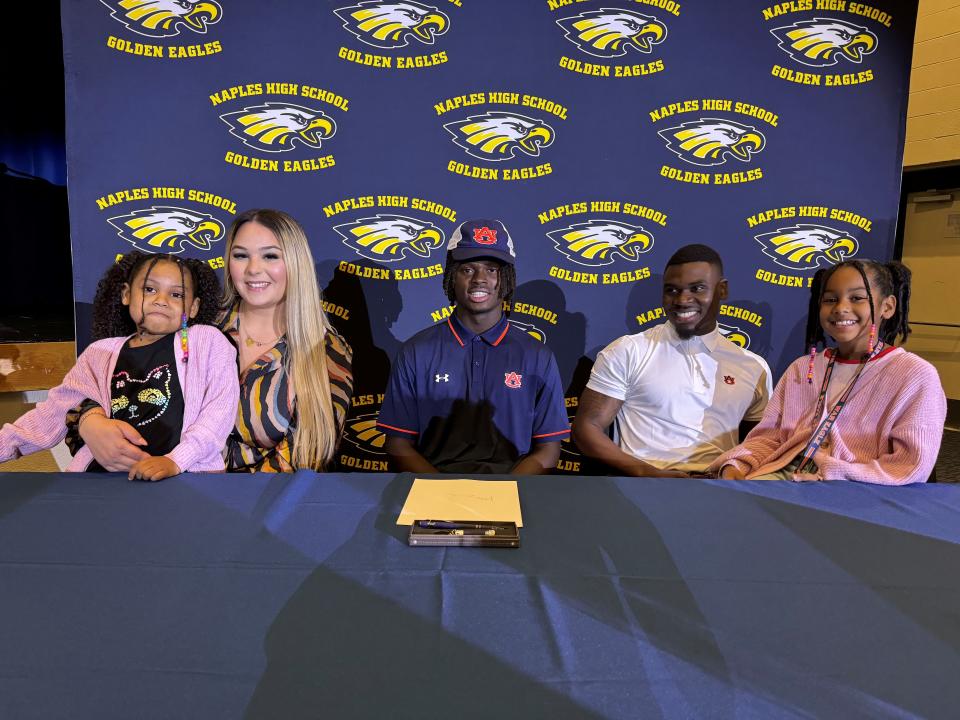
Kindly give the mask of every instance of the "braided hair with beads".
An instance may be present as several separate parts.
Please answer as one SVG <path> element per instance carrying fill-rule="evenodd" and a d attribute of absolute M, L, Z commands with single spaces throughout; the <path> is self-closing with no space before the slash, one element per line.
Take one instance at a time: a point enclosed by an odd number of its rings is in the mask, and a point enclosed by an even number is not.
<path fill-rule="evenodd" d="M 911 331 L 908 320 L 911 288 L 911 272 L 908 267 L 897 261 L 882 263 L 872 260 L 846 260 L 829 268 L 818 270 L 812 282 L 805 336 L 805 347 L 810 347 L 810 361 L 806 380 L 812 383 L 814 362 L 817 346 L 826 344 L 826 338 L 819 317 L 819 310 L 828 280 L 837 269 L 846 266 L 855 268 L 862 277 L 868 298 L 871 316 L 871 334 L 870 353 L 877 338 L 889 345 L 906 340 Z M 875 316 L 873 292 L 871 288 L 870 277 L 882 297 L 893 296 L 896 300 L 896 308 L 891 318 L 882 318 L 878 327 Z"/>

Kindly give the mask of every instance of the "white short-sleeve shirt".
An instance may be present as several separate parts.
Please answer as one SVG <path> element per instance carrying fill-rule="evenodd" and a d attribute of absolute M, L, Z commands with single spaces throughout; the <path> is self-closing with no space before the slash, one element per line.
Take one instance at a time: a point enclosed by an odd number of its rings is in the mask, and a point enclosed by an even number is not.
<path fill-rule="evenodd" d="M 719 455 L 738 444 L 738 427 L 742 420 L 757 421 L 761 419 L 772 390 L 770 369 L 764 359 L 722 337 L 717 329 L 705 335 L 682 339 L 669 321 L 641 333 L 620 337 L 598 354 L 587 388 L 624 402 L 615 419 L 615 436 L 622 450 L 660 468 L 687 471 L 702 471 Z"/>

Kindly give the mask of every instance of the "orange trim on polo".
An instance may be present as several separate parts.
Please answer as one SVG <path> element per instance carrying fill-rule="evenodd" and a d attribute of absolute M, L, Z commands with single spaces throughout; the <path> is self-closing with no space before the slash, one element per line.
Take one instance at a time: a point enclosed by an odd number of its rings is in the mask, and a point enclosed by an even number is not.
<path fill-rule="evenodd" d="M 393 426 L 377 421 L 376 426 L 380 427 L 384 427 L 393 430 L 413 435 L 419 435 L 419 433 L 415 431 L 405 429 Z"/>
<path fill-rule="evenodd" d="M 448 316 L 447 321 L 448 326 L 461 347 L 464 347 L 464 343 L 458 334 L 453 326 L 451 321 Z"/>
<path fill-rule="evenodd" d="M 570 428 L 560 431 L 549 433 L 534 435 L 532 436 L 534 439 L 548 437 L 565 434 L 570 432 Z"/>
<path fill-rule="evenodd" d="M 492 346 L 497 346 L 502 340 L 505 336 L 509 330 L 511 325 L 508 319 L 505 327 L 503 331 L 497 339 L 492 344 Z"/>

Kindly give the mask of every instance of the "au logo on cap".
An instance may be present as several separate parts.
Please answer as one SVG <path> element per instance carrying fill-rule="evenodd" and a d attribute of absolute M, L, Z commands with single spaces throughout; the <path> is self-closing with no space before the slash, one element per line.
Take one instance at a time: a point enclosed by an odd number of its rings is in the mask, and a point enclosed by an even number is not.
<path fill-rule="evenodd" d="M 474 227 L 473 234 L 474 241 L 483 245 L 489 245 L 496 244 L 497 240 L 497 235 L 496 230 L 486 226 L 475 228 Z"/>

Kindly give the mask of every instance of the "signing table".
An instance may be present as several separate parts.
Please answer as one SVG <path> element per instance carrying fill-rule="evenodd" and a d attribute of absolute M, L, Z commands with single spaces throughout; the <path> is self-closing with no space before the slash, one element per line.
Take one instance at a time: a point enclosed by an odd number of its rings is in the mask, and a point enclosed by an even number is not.
<path fill-rule="evenodd" d="M 521 549 L 411 548 L 395 520 L 412 481 L 412 475 L 185 475 L 155 484 L 129 483 L 120 475 L 0 474 L 0 718 L 599 718 L 956 717 L 960 703 L 960 488 L 940 485 L 885 489 L 858 484 L 552 477 L 518 479 L 524 521 Z"/>

